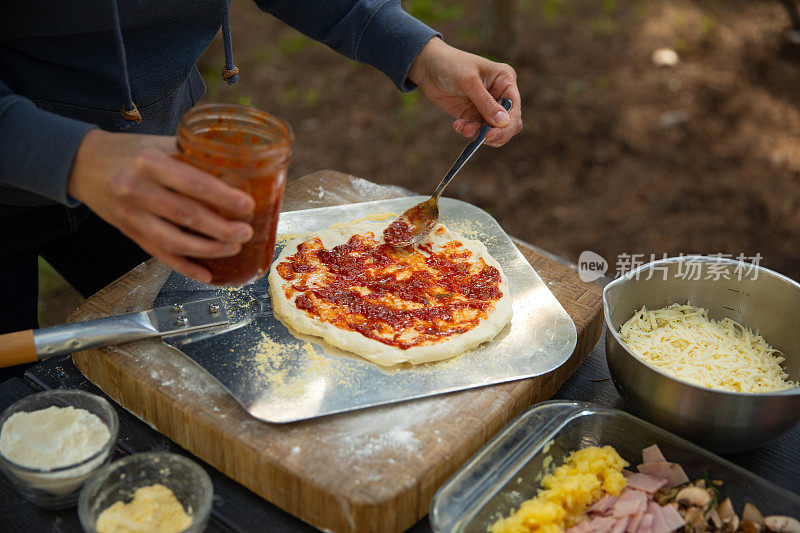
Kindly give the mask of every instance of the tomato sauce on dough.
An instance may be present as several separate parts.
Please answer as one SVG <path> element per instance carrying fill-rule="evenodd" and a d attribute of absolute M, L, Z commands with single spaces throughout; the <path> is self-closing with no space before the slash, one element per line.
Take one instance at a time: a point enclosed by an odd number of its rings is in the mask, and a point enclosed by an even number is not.
<path fill-rule="evenodd" d="M 285 282 L 282 287 L 287 298 L 295 297 L 294 305 L 314 318 L 378 341 L 402 349 L 439 342 L 448 337 L 464 333 L 476 327 L 492 310 L 496 301 L 502 297 L 500 271 L 477 257 L 459 241 L 454 239 L 435 251 L 429 244 L 399 249 L 378 240 L 371 231 L 361 235 L 353 235 L 347 243 L 326 250 L 320 238 L 314 237 L 298 245 L 296 252 L 277 265 L 277 272 Z"/>

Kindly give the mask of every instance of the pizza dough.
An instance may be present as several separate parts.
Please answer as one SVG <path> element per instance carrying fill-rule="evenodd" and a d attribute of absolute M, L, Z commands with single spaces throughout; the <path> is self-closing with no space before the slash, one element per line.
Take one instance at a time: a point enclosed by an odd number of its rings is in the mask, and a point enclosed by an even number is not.
<path fill-rule="evenodd" d="M 286 279 L 281 273 L 290 277 L 286 272 L 291 257 L 298 253 L 298 245 L 308 246 L 311 239 L 318 238 L 326 251 L 345 244 L 354 236 L 358 235 L 384 243 L 382 235 L 386 223 L 357 225 L 325 230 L 290 241 L 272 265 L 268 280 L 273 310 L 286 324 L 301 333 L 318 336 L 334 346 L 361 356 L 382 366 L 390 366 L 402 363 L 418 364 L 446 359 L 457 355 L 495 337 L 512 318 L 512 302 L 507 280 L 498 262 L 490 256 L 485 246 L 479 241 L 467 239 L 441 225 L 423 241 L 414 246 L 413 250 L 405 249 L 404 254 L 419 254 L 416 258 L 424 265 L 425 259 L 433 254 L 451 252 L 456 248 L 460 252 L 453 256 L 470 264 L 471 272 L 481 272 L 482 268 L 500 277 L 492 288 L 500 297 L 486 302 L 478 324 L 453 328 L 453 334 L 437 333 L 438 338 L 422 335 L 412 328 L 401 335 L 427 340 L 404 347 L 371 338 L 364 333 L 323 320 L 309 311 L 299 308 L 295 301 L 305 293 L 295 289 L 298 282 Z M 437 304 L 426 299 L 421 303 L 410 302 L 390 292 L 382 298 L 401 313 L 403 309 L 437 309 Z M 369 299 L 375 296 L 363 287 L 354 288 Z M 457 320 L 454 312 L 451 319 Z M 319 277 L 313 282 L 320 283 Z"/>

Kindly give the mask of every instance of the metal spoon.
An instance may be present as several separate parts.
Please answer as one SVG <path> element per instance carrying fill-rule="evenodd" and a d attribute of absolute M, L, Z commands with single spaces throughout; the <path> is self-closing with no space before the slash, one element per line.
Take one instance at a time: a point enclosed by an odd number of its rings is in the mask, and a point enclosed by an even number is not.
<path fill-rule="evenodd" d="M 435 227 L 439 219 L 438 200 L 444 190 L 463 166 L 484 142 L 487 134 L 493 128 L 488 124 L 484 123 L 479 130 L 477 135 L 464 149 L 436 188 L 431 198 L 407 210 L 391 223 L 384 233 L 384 239 L 387 244 L 398 247 L 404 247 L 417 243 L 426 237 Z M 506 111 L 510 111 L 513 105 L 510 99 L 504 97 L 498 102 Z"/>

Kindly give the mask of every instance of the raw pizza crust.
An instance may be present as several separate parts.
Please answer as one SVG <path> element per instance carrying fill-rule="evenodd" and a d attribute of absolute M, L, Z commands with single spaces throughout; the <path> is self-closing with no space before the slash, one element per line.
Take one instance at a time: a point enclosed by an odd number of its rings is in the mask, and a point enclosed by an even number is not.
<path fill-rule="evenodd" d="M 500 273 L 501 281 L 499 288 L 503 295 L 496 303 L 489 316 L 472 329 L 462 334 L 452 336 L 434 344 L 415 346 L 405 349 L 387 345 L 356 332 L 339 328 L 330 323 L 317 320 L 294 305 L 295 295 L 288 300 L 282 287 L 286 282 L 277 271 L 277 265 L 296 252 L 298 245 L 314 237 L 319 237 L 327 250 L 345 243 L 354 235 L 371 231 L 380 239 L 386 223 L 362 224 L 321 231 L 303 236 L 288 242 L 272 265 L 268 279 L 273 312 L 298 332 L 321 337 L 335 347 L 354 353 L 380 365 L 391 366 L 402 363 L 420 364 L 451 358 L 494 338 L 512 318 L 512 301 L 506 277 L 499 263 L 489 255 L 488 251 L 481 241 L 467 239 L 445 227 L 443 233 L 432 232 L 421 244 L 430 243 L 435 251 L 448 242 L 455 240 L 461 241 L 466 249 L 473 253 L 472 262 L 482 258 L 487 265 L 497 268 Z"/>

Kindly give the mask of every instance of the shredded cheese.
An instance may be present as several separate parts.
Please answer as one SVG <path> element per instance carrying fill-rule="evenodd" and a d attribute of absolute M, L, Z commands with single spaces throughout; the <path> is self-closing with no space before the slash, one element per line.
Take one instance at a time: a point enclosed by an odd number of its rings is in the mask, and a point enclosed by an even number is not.
<path fill-rule="evenodd" d="M 620 336 L 634 354 L 663 371 L 677 378 L 699 386 L 736 392 L 762 393 L 798 387 L 798 383 L 788 380 L 788 375 L 781 366 L 785 360 L 780 351 L 771 347 L 761 335 L 728 318 L 718 322 L 708 318 L 708 310 L 686 304 L 676 304 L 661 309 L 648 310 L 644 307 L 640 310 L 620 328 Z"/>

